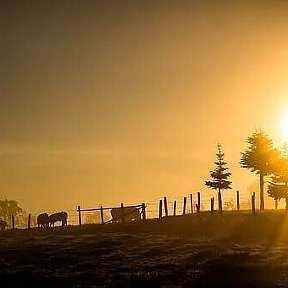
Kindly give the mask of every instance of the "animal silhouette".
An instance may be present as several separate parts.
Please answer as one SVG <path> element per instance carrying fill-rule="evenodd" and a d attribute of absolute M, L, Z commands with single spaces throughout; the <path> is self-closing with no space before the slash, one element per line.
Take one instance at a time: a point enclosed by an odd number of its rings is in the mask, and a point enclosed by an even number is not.
<path fill-rule="evenodd" d="M 43 227 L 45 228 L 49 226 L 49 215 L 46 213 L 41 213 L 43 214 L 39 214 L 37 217 L 37 224 L 38 228 Z"/>
<path fill-rule="evenodd" d="M 7 222 L 3 220 L 0 220 L 0 230 L 5 230 L 5 229 L 7 226 Z"/>
<path fill-rule="evenodd" d="M 66 212 L 62 211 L 60 212 L 51 214 L 49 217 L 49 225 L 50 227 L 54 227 L 56 222 L 60 221 L 61 223 L 62 221 L 62 226 L 67 226 L 67 222 L 68 214 Z"/>
<path fill-rule="evenodd" d="M 124 207 L 124 221 L 130 222 L 135 220 L 139 220 L 141 219 L 141 215 L 139 209 L 132 207 Z M 121 208 L 114 208 L 110 211 L 112 218 L 112 222 L 121 222 L 122 220 L 122 212 Z"/>

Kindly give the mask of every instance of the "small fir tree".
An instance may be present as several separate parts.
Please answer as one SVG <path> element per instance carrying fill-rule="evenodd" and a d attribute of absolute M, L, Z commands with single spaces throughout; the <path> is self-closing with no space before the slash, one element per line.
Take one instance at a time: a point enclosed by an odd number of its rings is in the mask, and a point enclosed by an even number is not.
<path fill-rule="evenodd" d="M 217 147 L 216 159 L 215 163 L 216 167 L 215 169 L 210 171 L 210 176 L 212 180 L 205 181 L 205 185 L 212 189 L 217 190 L 218 190 L 218 207 L 221 212 L 222 210 L 222 196 L 221 194 L 222 190 L 232 189 L 231 188 L 231 186 L 232 182 L 228 180 L 231 175 L 231 173 L 227 171 L 228 169 L 229 168 L 225 167 L 227 164 L 224 160 L 224 153 L 222 152 L 222 148 L 220 144 L 218 144 Z"/>

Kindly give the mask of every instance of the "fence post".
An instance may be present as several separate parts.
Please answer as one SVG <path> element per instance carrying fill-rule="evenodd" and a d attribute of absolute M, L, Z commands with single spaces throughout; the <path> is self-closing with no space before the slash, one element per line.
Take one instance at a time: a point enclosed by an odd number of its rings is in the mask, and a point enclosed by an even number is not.
<path fill-rule="evenodd" d="M 121 203 L 121 222 L 124 223 L 125 221 L 124 209 L 124 205 L 125 204 Z"/>
<path fill-rule="evenodd" d="M 146 220 L 146 216 L 145 203 L 142 203 L 142 220 Z"/>
<path fill-rule="evenodd" d="M 168 210 L 167 199 L 168 198 L 164 197 L 164 204 L 165 216 L 168 216 Z"/>
<path fill-rule="evenodd" d="M 193 214 L 193 197 L 191 193 L 190 195 L 190 204 L 191 214 Z"/>
<path fill-rule="evenodd" d="M 162 217 L 162 199 L 160 199 L 159 202 L 159 219 L 163 218 Z"/>
<path fill-rule="evenodd" d="M 175 217 L 176 215 L 176 208 L 177 202 L 178 201 L 174 200 L 173 214 Z"/>
<path fill-rule="evenodd" d="M 186 205 L 187 197 L 184 197 L 183 208 L 183 215 L 185 215 L 186 211 Z"/>
<path fill-rule="evenodd" d="M 237 191 L 237 209 L 239 212 L 240 208 L 240 198 L 239 191 Z"/>
<path fill-rule="evenodd" d="M 213 217 L 214 214 L 214 197 L 212 197 L 211 200 L 211 213 Z"/>
<path fill-rule="evenodd" d="M 255 208 L 255 191 L 251 197 L 252 203 L 252 214 L 255 216 L 256 213 Z"/>
<path fill-rule="evenodd" d="M 78 206 L 78 210 L 77 208 L 78 213 L 78 217 L 79 225 L 80 227 L 82 225 L 81 218 L 81 208 L 79 204 Z"/>
<path fill-rule="evenodd" d="M 200 213 L 201 205 L 200 207 L 201 203 L 201 197 L 200 192 L 197 192 L 197 203 L 198 201 L 197 211 L 198 215 Z"/>
<path fill-rule="evenodd" d="M 15 227 L 15 218 L 13 214 L 12 216 L 12 228 L 14 231 Z"/>
<path fill-rule="evenodd" d="M 28 217 L 28 230 L 32 229 L 31 228 L 31 215 L 29 212 Z"/>
<path fill-rule="evenodd" d="M 103 212 L 103 208 L 101 205 L 100 209 L 101 221 L 102 226 L 104 223 L 104 219 Z"/>

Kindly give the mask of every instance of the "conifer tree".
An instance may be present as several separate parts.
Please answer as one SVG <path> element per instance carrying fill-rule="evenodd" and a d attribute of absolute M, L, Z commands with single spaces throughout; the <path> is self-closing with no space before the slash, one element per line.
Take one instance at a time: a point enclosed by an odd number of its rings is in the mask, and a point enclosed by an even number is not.
<path fill-rule="evenodd" d="M 224 160 L 224 153 L 222 152 L 222 148 L 220 144 L 218 144 L 217 146 L 216 161 L 213 163 L 216 165 L 215 169 L 210 171 L 210 176 L 212 180 L 205 181 L 205 185 L 212 189 L 217 190 L 218 190 L 218 205 L 219 211 L 222 211 L 222 196 L 221 194 L 222 190 L 231 189 L 231 186 L 232 182 L 228 180 L 231 175 L 231 173 L 227 171 L 228 169 L 229 168 L 225 167 L 227 164 Z"/>

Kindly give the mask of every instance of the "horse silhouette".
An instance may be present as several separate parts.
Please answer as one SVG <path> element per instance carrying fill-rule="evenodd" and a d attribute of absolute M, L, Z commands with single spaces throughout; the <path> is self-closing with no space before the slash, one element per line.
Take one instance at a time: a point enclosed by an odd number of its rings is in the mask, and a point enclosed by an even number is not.
<path fill-rule="evenodd" d="M 39 214 L 37 217 L 37 223 L 39 229 L 39 227 L 43 227 L 45 228 L 49 226 L 49 217 L 47 213 L 41 213 L 43 214 Z"/>
<path fill-rule="evenodd" d="M 3 220 L 0 220 L 0 228 L 1 232 L 3 229 L 4 231 L 7 226 L 7 222 Z"/>
<path fill-rule="evenodd" d="M 49 217 L 49 225 L 50 227 L 54 227 L 55 223 L 59 221 L 62 222 L 62 226 L 67 226 L 67 222 L 68 214 L 66 212 L 62 211 L 60 212 L 51 214 Z"/>

